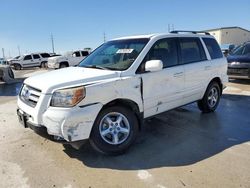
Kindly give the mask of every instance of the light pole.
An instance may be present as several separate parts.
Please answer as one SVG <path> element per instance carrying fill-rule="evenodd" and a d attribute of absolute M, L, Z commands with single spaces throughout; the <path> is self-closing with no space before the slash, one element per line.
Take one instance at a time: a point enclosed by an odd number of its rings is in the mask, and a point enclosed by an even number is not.
<path fill-rule="evenodd" d="M 18 48 L 19 56 L 21 55 L 20 48 L 19 44 L 17 47 Z"/>
<path fill-rule="evenodd" d="M 55 53 L 54 48 L 54 41 L 53 34 L 51 34 L 51 38 L 52 48 L 53 53 Z"/>
<path fill-rule="evenodd" d="M 104 31 L 103 35 L 104 43 L 106 42 L 106 33 Z"/>
<path fill-rule="evenodd" d="M 4 47 L 3 49 L 2 47 L 2 53 L 4 60 L 5 58 Z"/>

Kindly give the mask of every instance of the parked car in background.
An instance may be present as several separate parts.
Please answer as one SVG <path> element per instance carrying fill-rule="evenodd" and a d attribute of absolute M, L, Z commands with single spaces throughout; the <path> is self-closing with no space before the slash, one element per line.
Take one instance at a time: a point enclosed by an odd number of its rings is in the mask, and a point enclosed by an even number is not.
<path fill-rule="evenodd" d="M 12 70 L 5 59 L 1 58 L 0 61 L 0 80 L 5 81 L 3 82 L 8 82 L 14 79 L 14 74 Z"/>
<path fill-rule="evenodd" d="M 237 45 L 231 44 L 223 44 L 220 46 L 223 53 L 226 57 L 233 51 L 236 46 Z"/>
<path fill-rule="evenodd" d="M 63 56 L 58 56 L 49 58 L 48 61 L 48 68 L 56 69 L 61 68 L 63 68 L 71 66 L 75 66 L 79 64 L 83 59 L 89 55 L 91 51 L 89 50 L 77 50 L 79 51 L 69 52 Z"/>
<path fill-rule="evenodd" d="M 8 65 L 9 63 L 10 62 L 14 60 L 18 60 L 20 57 L 21 56 L 16 56 L 16 57 L 8 59 L 7 58 Z"/>
<path fill-rule="evenodd" d="M 247 42 L 238 47 L 227 57 L 228 63 L 228 74 L 230 78 L 249 79 L 250 79 L 250 42 Z"/>
<path fill-rule="evenodd" d="M 53 140 L 70 144 L 77 148 L 82 141 L 89 139 L 93 148 L 100 152 L 110 154 L 119 154 L 125 151 L 134 141 L 144 119 L 174 108 L 194 102 L 198 102 L 198 107 L 202 112 L 207 113 L 215 111 L 219 103 L 223 88 L 228 80 L 227 73 L 227 61 L 214 37 L 208 34 L 180 34 L 177 32 L 169 34 L 155 34 L 120 38 L 108 41 L 94 51 L 77 66 L 48 72 L 26 79 L 18 97 L 18 108 L 17 113 L 22 126 L 32 128 L 33 130 L 45 132 Z"/>
<path fill-rule="evenodd" d="M 50 55 L 49 53 L 34 53 L 30 54 L 21 56 L 17 59 L 13 59 L 9 61 L 9 65 L 15 69 L 16 70 L 21 70 L 22 68 L 33 67 L 39 67 L 43 68 L 47 67 L 47 62 Z"/>

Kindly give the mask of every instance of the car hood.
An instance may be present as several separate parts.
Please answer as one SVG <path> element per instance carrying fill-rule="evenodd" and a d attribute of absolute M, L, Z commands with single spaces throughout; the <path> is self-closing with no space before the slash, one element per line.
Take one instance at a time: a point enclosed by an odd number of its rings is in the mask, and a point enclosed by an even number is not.
<path fill-rule="evenodd" d="M 63 59 L 67 58 L 63 56 L 53 56 L 55 57 L 50 57 L 49 56 L 48 61 L 54 61 L 62 59 Z"/>
<path fill-rule="evenodd" d="M 234 62 L 250 62 L 250 57 L 249 56 L 239 55 L 229 55 L 227 58 L 227 59 L 229 63 Z"/>
<path fill-rule="evenodd" d="M 94 83 L 103 81 L 107 79 L 117 78 L 120 77 L 120 72 L 118 71 L 103 70 L 90 68 L 74 67 L 70 67 L 68 68 L 67 68 L 56 70 L 41 74 L 33 76 L 30 77 L 25 80 L 24 83 L 30 86 L 38 89 L 42 91 L 42 93 L 49 94 L 53 93 L 54 90 L 62 88 L 73 87 L 77 85 L 82 85 Z"/>

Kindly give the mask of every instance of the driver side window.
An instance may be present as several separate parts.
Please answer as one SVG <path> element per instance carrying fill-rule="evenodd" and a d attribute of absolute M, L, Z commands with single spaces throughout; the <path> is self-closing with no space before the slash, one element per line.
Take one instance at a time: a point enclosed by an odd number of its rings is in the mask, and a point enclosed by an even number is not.
<path fill-rule="evenodd" d="M 145 70 L 145 64 L 147 61 L 154 60 L 161 60 L 163 63 L 163 68 L 166 68 L 174 66 L 178 64 L 178 58 L 177 43 L 175 38 L 168 38 L 164 39 L 161 39 L 156 42 L 151 48 L 145 57 L 137 72 L 144 72 Z"/>
<path fill-rule="evenodd" d="M 250 45 L 246 45 L 243 52 L 243 55 L 247 55 L 250 54 Z"/>
<path fill-rule="evenodd" d="M 80 57 L 81 56 L 79 51 L 77 51 L 73 53 L 72 56 L 75 57 Z"/>

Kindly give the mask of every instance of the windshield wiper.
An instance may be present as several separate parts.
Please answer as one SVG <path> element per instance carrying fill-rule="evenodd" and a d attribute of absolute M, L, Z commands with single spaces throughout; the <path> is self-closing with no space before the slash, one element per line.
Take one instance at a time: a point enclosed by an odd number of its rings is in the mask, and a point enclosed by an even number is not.
<path fill-rule="evenodd" d="M 104 70 L 111 70 L 109 69 L 101 66 L 95 65 L 92 65 L 88 66 L 84 66 L 82 67 L 88 68 L 92 68 Z"/>

